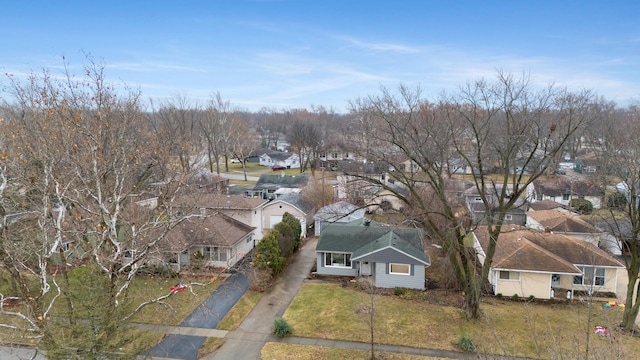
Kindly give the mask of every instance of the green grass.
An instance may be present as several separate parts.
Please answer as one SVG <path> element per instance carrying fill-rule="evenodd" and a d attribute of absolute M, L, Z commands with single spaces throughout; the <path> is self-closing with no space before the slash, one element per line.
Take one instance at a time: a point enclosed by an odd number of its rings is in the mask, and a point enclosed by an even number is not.
<path fill-rule="evenodd" d="M 584 352 L 588 334 L 590 343 L 589 353 L 621 353 L 627 356 L 640 353 L 640 339 L 618 334 L 614 343 L 592 334 L 595 325 L 607 326 L 612 331 L 620 320 L 622 309 L 605 309 L 600 305 L 589 308 L 583 304 L 530 304 L 489 298 L 482 304 L 483 318 L 477 321 L 466 321 L 461 310 L 452 306 L 430 304 L 426 301 L 406 300 L 393 296 L 375 295 L 375 327 L 376 343 L 455 350 L 454 344 L 460 335 L 468 335 L 475 341 L 480 352 L 514 356 L 541 358 L 551 358 L 551 354 L 561 354 L 566 358 L 580 357 Z M 283 316 L 294 329 L 294 336 L 311 337 L 368 342 L 369 325 L 361 308 L 370 301 L 368 294 L 334 284 L 316 283 L 306 283 Z M 587 322 L 588 316 L 592 316 L 591 323 Z"/>
<path fill-rule="evenodd" d="M 236 329 L 249 313 L 257 303 L 264 295 L 263 293 L 254 291 L 249 291 L 245 293 L 220 322 L 216 328 L 220 330 L 232 330 Z"/>

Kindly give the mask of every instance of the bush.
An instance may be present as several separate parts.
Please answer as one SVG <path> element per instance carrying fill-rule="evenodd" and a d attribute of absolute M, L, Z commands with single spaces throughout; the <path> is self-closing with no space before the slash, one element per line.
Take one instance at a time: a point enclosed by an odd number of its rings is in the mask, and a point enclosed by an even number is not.
<path fill-rule="evenodd" d="M 607 206 L 610 208 L 615 208 L 620 209 L 624 208 L 627 204 L 627 200 L 626 196 L 622 193 L 618 192 L 615 192 L 608 196 L 607 201 Z"/>
<path fill-rule="evenodd" d="M 462 335 L 460 336 L 459 336 L 455 343 L 455 347 L 463 351 L 468 352 L 475 352 L 476 350 L 476 345 L 474 339 L 467 335 Z"/>
<path fill-rule="evenodd" d="M 528 299 L 529 302 L 533 302 L 535 300 L 535 296 L 534 295 L 530 295 L 528 298 Z"/>
<path fill-rule="evenodd" d="M 395 287 L 394 290 L 394 295 L 399 296 L 405 295 L 409 290 L 407 288 L 401 287 Z"/>
<path fill-rule="evenodd" d="M 512 300 L 517 301 L 521 300 L 520 299 L 519 295 L 517 294 L 515 294 L 512 296 Z"/>
<path fill-rule="evenodd" d="M 274 320 L 272 331 L 275 335 L 281 338 L 292 333 L 292 329 L 291 327 L 285 319 L 281 318 Z"/>
<path fill-rule="evenodd" d="M 502 299 L 503 298 L 503 294 L 502 293 L 498 293 L 497 295 L 496 293 L 496 297 L 499 299 Z"/>
<path fill-rule="evenodd" d="M 581 214 L 590 214 L 593 210 L 593 205 L 589 200 L 583 199 L 573 199 L 569 202 L 569 206 L 577 211 Z"/>

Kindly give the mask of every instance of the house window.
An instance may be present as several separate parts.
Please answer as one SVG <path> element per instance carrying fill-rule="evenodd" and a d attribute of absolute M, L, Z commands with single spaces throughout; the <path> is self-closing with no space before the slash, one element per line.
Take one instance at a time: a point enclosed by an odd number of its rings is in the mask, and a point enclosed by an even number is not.
<path fill-rule="evenodd" d="M 325 266 L 332 267 L 347 267 L 351 268 L 351 254 L 343 253 L 325 253 Z"/>
<path fill-rule="evenodd" d="M 573 283 L 577 285 L 594 286 L 605 286 L 605 269 L 595 267 L 579 266 L 578 268 L 582 271 L 582 275 L 578 276 L 574 276 L 574 280 Z"/>
<path fill-rule="evenodd" d="M 349 153 L 346 153 L 345 156 L 345 158 L 349 158 Z"/>
<path fill-rule="evenodd" d="M 570 199 L 570 194 L 562 194 L 562 199 L 566 201 Z"/>
<path fill-rule="evenodd" d="M 560 275 L 558 274 L 552 274 L 551 280 L 551 284 L 555 286 L 559 286 L 560 284 Z"/>
<path fill-rule="evenodd" d="M 325 153 L 321 153 L 320 156 L 322 158 L 326 158 L 327 154 Z"/>
<path fill-rule="evenodd" d="M 510 214 L 506 214 L 504 220 L 510 221 L 513 220 L 513 216 Z"/>
<path fill-rule="evenodd" d="M 502 280 L 519 280 L 520 276 L 519 277 L 520 273 L 519 272 L 507 271 L 500 271 L 499 278 Z"/>
<path fill-rule="evenodd" d="M 544 200 L 543 199 L 543 194 L 541 193 L 539 194 L 537 194 L 536 199 L 540 201 Z"/>
<path fill-rule="evenodd" d="M 400 264 L 390 263 L 389 266 L 389 274 L 406 275 L 410 275 L 410 265 L 408 264 Z"/>
<path fill-rule="evenodd" d="M 337 159 L 338 157 L 338 153 L 332 153 L 332 158 Z"/>
<path fill-rule="evenodd" d="M 210 261 L 215 261 L 226 262 L 228 259 L 228 253 L 227 248 L 221 247 L 206 247 L 205 250 L 205 256 L 207 252 L 208 251 L 210 255 L 209 257 Z"/>

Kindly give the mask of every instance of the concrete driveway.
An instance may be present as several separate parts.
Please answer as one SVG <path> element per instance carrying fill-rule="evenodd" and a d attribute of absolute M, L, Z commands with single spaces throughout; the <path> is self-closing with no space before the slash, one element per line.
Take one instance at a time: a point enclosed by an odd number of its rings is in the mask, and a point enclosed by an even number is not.
<path fill-rule="evenodd" d="M 282 317 L 284 313 L 308 276 L 316 258 L 315 249 L 317 242 L 317 237 L 308 240 L 296 254 L 293 260 L 271 289 L 256 305 L 241 324 L 237 330 L 229 332 L 224 343 L 215 353 L 206 356 L 202 359 L 213 360 L 244 359 L 242 360 L 260 359 L 260 352 L 266 341 L 279 341 L 271 333 L 271 328 L 275 319 Z"/>

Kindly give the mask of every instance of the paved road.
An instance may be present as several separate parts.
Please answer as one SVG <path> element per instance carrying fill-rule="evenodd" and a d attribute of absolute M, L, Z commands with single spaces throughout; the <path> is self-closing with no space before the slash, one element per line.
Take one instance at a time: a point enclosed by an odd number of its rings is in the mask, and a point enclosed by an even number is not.
<path fill-rule="evenodd" d="M 190 315 L 180 324 L 180 327 L 211 329 L 215 329 L 220 321 L 247 290 L 249 286 L 249 279 L 239 271 L 228 278 Z M 150 350 L 149 355 L 155 358 L 167 358 L 188 360 L 197 358 L 197 351 L 207 338 L 201 335 L 185 334 L 178 334 L 174 333 L 169 335 L 161 342 Z"/>

